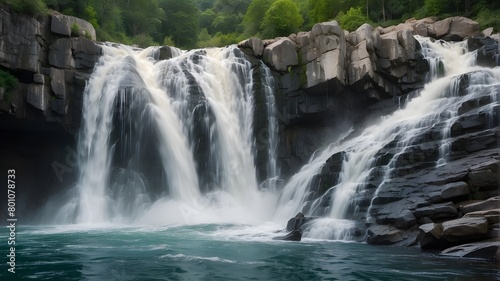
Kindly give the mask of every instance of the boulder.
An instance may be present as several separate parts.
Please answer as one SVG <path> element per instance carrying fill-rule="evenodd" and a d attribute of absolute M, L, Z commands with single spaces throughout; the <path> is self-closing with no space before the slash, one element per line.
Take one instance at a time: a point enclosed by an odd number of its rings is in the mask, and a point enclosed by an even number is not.
<path fill-rule="evenodd" d="M 372 60 L 368 51 L 367 41 L 363 40 L 357 45 L 353 49 L 351 53 L 351 62 L 348 69 L 348 80 L 350 85 L 354 85 L 361 80 L 368 79 L 373 79 L 374 75 L 374 68 L 372 64 Z"/>
<path fill-rule="evenodd" d="M 452 17 L 437 22 L 433 24 L 433 30 L 434 28 L 436 38 L 448 40 L 459 41 L 463 40 L 465 38 L 480 35 L 480 27 L 478 23 L 470 19 L 463 17 Z"/>
<path fill-rule="evenodd" d="M 267 46 L 264 50 L 264 56 L 263 58 L 265 62 L 275 69 L 279 71 L 287 71 L 289 66 L 294 66 L 298 64 L 298 58 L 295 41 L 294 42 L 288 38 L 282 38 Z"/>
<path fill-rule="evenodd" d="M 155 59 L 160 60 L 167 60 L 181 55 L 183 51 L 175 47 L 167 46 L 161 46 L 159 49 L 158 57 Z"/>
<path fill-rule="evenodd" d="M 64 15 L 56 13 L 51 15 L 51 32 L 61 35 L 66 36 L 83 36 L 88 38 L 92 40 L 96 40 L 96 33 L 94 27 L 88 22 L 82 19 L 71 16 Z M 76 32 L 79 34 L 74 34 Z"/>
<path fill-rule="evenodd" d="M 437 223 L 428 223 L 419 226 L 419 230 L 420 232 L 417 238 L 422 249 L 434 248 L 439 246 L 441 235 L 443 228 L 441 224 Z"/>
<path fill-rule="evenodd" d="M 466 241 L 476 240 L 484 237 L 488 233 L 489 225 L 487 219 L 482 217 L 470 217 L 468 218 L 462 218 L 454 220 L 448 221 L 442 223 L 443 230 L 440 238 L 452 243 Z"/>

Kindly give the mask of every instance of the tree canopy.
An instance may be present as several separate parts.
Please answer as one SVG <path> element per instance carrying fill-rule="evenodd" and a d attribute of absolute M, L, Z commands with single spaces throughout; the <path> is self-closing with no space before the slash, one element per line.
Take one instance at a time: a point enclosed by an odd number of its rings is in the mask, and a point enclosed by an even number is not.
<path fill-rule="evenodd" d="M 466 16 L 478 21 L 482 28 L 493 27 L 496 31 L 500 31 L 500 1 L 496 0 L 0 0 L 0 4 L 10 5 L 13 10 L 33 16 L 47 13 L 48 9 L 56 10 L 64 14 L 76 16 L 87 20 L 95 27 L 98 40 L 135 44 L 143 47 L 149 45 L 171 44 L 183 48 L 191 48 L 211 46 L 221 46 L 236 43 L 246 38 L 254 36 L 265 38 L 288 35 L 301 30 L 309 30 L 316 23 L 336 19 L 344 29 L 352 31 L 364 22 L 384 26 L 393 25 L 412 17 L 419 18 L 434 16 L 441 18 L 457 15 Z"/>

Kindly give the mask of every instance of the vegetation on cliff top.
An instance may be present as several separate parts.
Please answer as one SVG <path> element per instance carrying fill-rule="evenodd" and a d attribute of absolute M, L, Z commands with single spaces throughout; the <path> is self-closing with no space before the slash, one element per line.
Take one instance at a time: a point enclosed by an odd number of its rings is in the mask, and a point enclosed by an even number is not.
<path fill-rule="evenodd" d="M 493 27 L 496 31 L 500 31 L 500 1 L 494 0 L 181 0 L 21 0 L 0 0 L 1 3 L 10 5 L 13 10 L 30 15 L 43 14 L 52 9 L 65 14 L 77 16 L 89 21 L 96 29 L 98 40 L 119 42 L 143 46 L 164 44 L 187 48 L 228 45 L 252 36 L 267 38 L 283 36 L 302 30 L 309 30 L 316 23 L 336 19 L 344 29 L 352 31 L 365 22 L 375 25 L 387 26 L 396 24 L 412 17 L 419 18 L 434 16 L 441 18 L 457 15 L 466 16 L 474 19 L 480 23 L 482 28 Z"/>

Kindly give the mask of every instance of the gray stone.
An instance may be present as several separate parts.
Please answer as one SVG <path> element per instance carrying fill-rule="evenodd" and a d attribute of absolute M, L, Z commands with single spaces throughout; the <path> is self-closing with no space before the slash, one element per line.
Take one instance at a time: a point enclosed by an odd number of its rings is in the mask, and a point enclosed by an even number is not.
<path fill-rule="evenodd" d="M 64 98 L 66 93 L 66 89 L 65 70 L 62 69 L 52 68 L 50 70 L 51 82 L 51 86 L 52 90 L 56 96 L 60 98 Z"/>
<path fill-rule="evenodd" d="M 83 36 L 87 37 L 92 40 L 96 40 L 96 33 L 94 27 L 88 22 L 82 19 L 70 16 L 59 14 L 51 14 L 51 32 L 62 35 L 67 36 L 72 36 L 73 27 L 77 28 L 79 33 L 78 36 Z"/>
<path fill-rule="evenodd" d="M 419 226 L 419 230 L 420 232 L 417 239 L 419 242 L 421 248 L 424 249 L 428 248 L 435 247 L 440 244 L 439 243 L 439 242 L 443 228 L 441 224 L 437 223 L 429 223 Z"/>
<path fill-rule="evenodd" d="M 493 34 L 493 29 L 494 31 L 493 27 L 491 27 L 484 29 L 482 32 L 483 36 L 489 37 L 490 36 Z"/>
<path fill-rule="evenodd" d="M 447 200 L 456 198 L 466 196 L 470 194 L 470 190 L 468 184 L 465 182 L 461 181 L 461 182 L 450 183 L 443 186 L 436 187 L 437 191 L 435 196 L 432 198 L 433 202 L 441 202 Z"/>
<path fill-rule="evenodd" d="M 449 242 L 453 242 L 468 241 L 480 238 L 488 233 L 489 224 L 486 218 L 478 217 L 472 217 L 468 218 L 462 218 L 454 220 L 447 221 L 442 223 L 443 229 L 441 236 L 445 240 Z"/>
<path fill-rule="evenodd" d="M 446 249 L 440 253 L 441 255 L 457 257 L 480 258 L 485 259 L 494 260 L 497 252 L 500 248 L 500 241 L 484 241 L 480 242 L 464 244 Z"/>
<path fill-rule="evenodd" d="M 417 218 L 424 217 L 428 217 L 434 220 L 436 219 L 453 218 L 457 217 L 458 213 L 456 208 L 454 204 L 451 202 L 446 202 L 448 203 L 436 204 L 430 206 L 419 208 L 415 210 L 414 214 Z"/>
<path fill-rule="evenodd" d="M 242 49 L 247 48 L 251 50 L 253 52 L 250 55 L 257 57 L 262 57 L 264 49 L 264 45 L 262 40 L 258 38 L 250 38 L 239 43 L 237 47 L 244 48 Z"/>
<path fill-rule="evenodd" d="M 479 211 L 483 211 L 487 210 L 496 209 L 500 208 L 500 196 L 496 196 L 496 197 L 489 198 L 488 200 L 470 203 L 471 204 L 465 204 L 461 206 L 460 207 L 461 212 L 465 214 L 467 213 Z"/>
<path fill-rule="evenodd" d="M 33 77 L 33 82 L 37 84 L 43 84 L 41 85 L 45 84 L 45 76 L 42 74 L 34 74 Z"/>
<path fill-rule="evenodd" d="M 403 240 L 404 240 L 404 236 L 403 231 L 392 226 L 386 225 L 375 225 L 367 228 L 367 235 L 368 233 L 367 241 L 369 244 L 386 245 L 394 244 Z"/>
<path fill-rule="evenodd" d="M 29 84 L 27 88 L 27 102 L 36 108 L 40 110 L 46 112 L 44 111 L 48 108 L 49 100 L 49 89 L 47 86 L 40 84 Z"/>
<path fill-rule="evenodd" d="M 320 83 L 325 82 L 329 80 L 334 79 L 341 85 L 345 85 L 345 71 L 343 67 L 344 65 L 345 57 L 340 49 L 336 49 L 323 54 L 316 60 L 312 61 L 307 64 L 307 87 L 312 87 Z"/>
<path fill-rule="evenodd" d="M 500 208 L 498 209 L 493 209 L 489 210 L 481 211 L 470 212 L 464 215 L 465 218 L 470 217 L 482 217 L 487 219 L 490 224 L 500 223 Z"/>
<path fill-rule="evenodd" d="M 296 45 L 293 41 L 288 38 L 281 38 L 281 39 L 271 44 L 264 49 L 264 61 L 270 65 L 275 69 L 279 71 L 286 71 L 289 66 L 293 66 L 298 64 L 298 58 L 297 54 Z"/>

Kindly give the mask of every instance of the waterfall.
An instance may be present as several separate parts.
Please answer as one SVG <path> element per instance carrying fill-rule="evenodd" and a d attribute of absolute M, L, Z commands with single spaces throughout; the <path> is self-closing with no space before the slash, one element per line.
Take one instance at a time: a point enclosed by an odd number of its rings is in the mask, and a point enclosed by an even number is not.
<path fill-rule="evenodd" d="M 111 46 L 103 45 L 103 54 L 90 79 L 84 94 L 82 127 L 78 144 L 80 175 L 75 199 L 60 209 L 66 213 L 57 215 L 65 223 L 128 223 L 149 224 L 231 222 L 253 222 L 263 220 L 273 211 L 274 194 L 259 192 L 254 162 L 253 116 L 254 112 L 252 66 L 235 46 L 219 49 L 194 50 L 189 52 L 171 52 L 177 57 L 158 61 L 157 49 L 135 50 L 126 46 Z M 274 159 L 269 167 L 270 175 L 277 177 L 276 157 L 277 130 L 273 119 L 270 123 L 270 159 Z M 273 81 L 265 78 L 262 82 L 268 97 L 268 108 L 274 107 Z M 274 114 L 273 108 L 267 114 Z"/>
<path fill-rule="evenodd" d="M 477 91 L 479 87 L 500 83 L 500 69 L 488 69 L 475 66 L 475 53 L 466 51 L 466 42 L 449 43 L 417 37 L 422 46 L 424 55 L 430 63 L 431 70 L 428 82 L 418 96 L 408 101 L 405 105 L 390 115 L 381 117 L 376 123 L 364 129 L 360 134 L 332 144 L 322 151 L 317 153 L 286 185 L 281 195 L 279 205 L 290 216 L 302 210 L 307 216 L 321 216 L 325 218 L 315 220 L 305 226 L 305 236 L 322 239 L 338 239 L 347 240 L 351 239 L 355 226 L 354 221 L 365 220 L 370 221 L 369 212 L 371 205 L 368 209 L 360 207 L 357 202 L 358 198 L 369 195 L 376 196 L 379 189 L 369 191 L 366 187 L 374 173 L 382 174 L 382 182 L 379 187 L 390 180 L 397 163 L 404 161 L 413 161 L 411 157 L 420 157 L 412 154 L 410 148 L 418 143 L 418 137 L 434 126 L 440 126 L 442 134 L 434 145 L 439 152 L 439 156 L 434 160 L 436 166 L 444 164 L 447 160 L 450 144 L 448 139 L 451 125 L 458 119 L 457 110 L 463 102 L 484 95 L 484 91 Z M 327 161 L 336 155 L 341 163 L 341 170 L 338 177 L 338 183 L 330 187 L 319 197 L 312 189 L 313 178 L 321 173 Z M 484 109 L 490 112 L 494 105 L 489 105 L 490 109 Z"/>

